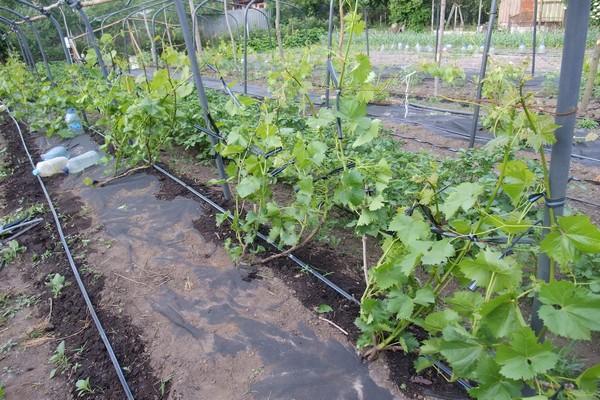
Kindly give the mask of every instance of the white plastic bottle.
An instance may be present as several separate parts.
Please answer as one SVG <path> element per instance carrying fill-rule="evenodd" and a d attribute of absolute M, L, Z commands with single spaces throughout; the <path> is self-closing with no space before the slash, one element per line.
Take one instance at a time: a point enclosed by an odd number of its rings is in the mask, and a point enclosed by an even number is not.
<path fill-rule="evenodd" d="M 57 157 L 64 157 L 69 158 L 69 152 L 67 148 L 63 146 L 58 146 L 49 150 L 41 155 L 42 160 L 46 161 Z"/>
<path fill-rule="evenodd" d="M 69 159 L 66 165 L 62 168 L 62 172 L 69 174 L 76 173 L 81 171 L 91 166 L 96 164 L 100 159 L 100 155 L 96 151 L 92 150 L 73 158 Z"/>
<path fill-rule="evenodd" d="M 73 108 L 67 110 L 67 113 L 65 118 L 65 122 L 66 122 L 69 129 L 73 134 L 78 135 L 84 133 L 83 126 L 79 117 Z"/>
<path fill-rule="evenodd" d="M 37 163 L 36 168 L 32 171 L 33 175 L 44 177 L 51 176 L 58 173 L 62 172 L 62 169 L 67 166 L 68 160 L 66 157 L 57 157 L 48 160 Z"/>

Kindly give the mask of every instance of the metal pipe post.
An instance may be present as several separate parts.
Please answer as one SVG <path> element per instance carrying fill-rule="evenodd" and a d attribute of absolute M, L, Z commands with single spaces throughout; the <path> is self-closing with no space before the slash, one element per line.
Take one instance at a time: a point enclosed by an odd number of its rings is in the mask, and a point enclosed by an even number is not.
<path fill-rule="evenodd" d="M 77 10 L 86 28 L 90 42 L 95 51 L 98 63 L 101 69 L 106 80 L 108 81 L 109 74 L 106 65 L 104 61 L 93 30 L 86 12 L 85 11 L 78 0 L 65 0 L 66 4 L 73 8 Z"/>
<path fill-rule="evenodd" d="M 532 51 L 532 57 L 531 74 L 534 75 L 535 73 L 536 47 L 537 43 L 537 39 L 538 11 L 538 0 L 534 0 L 534 9 L 533 22 Z"/>
<path fill-rule="evenodd" d="M 551 199 L 546 199 L 545 216 L 544 224 L 546 228 L 551 226 L 548 203 L 560 202 L 565 198 L 567 186 L 579 95 L 579 91 L 582 73 L 591 4 L 590 0 L 569 1 L 566 14 L 566 22 L 564 43 L 569 45 L 563 46 L 559 83 L 559 87 L 555 123 L 560 126 L 555 132 L 556 141 L 552 147 L 549 176 L 551 193 Z M 544 252 L 539 259 L 536 277 L 548 282 L 550 277 L 550 260 Z M 542 331 L 543 323 L 537 313 L 541 304 L 536 294 L 533 304 L 531 326 L 537 335 Z M 562 215 L 564 206 L 554 207 L 554 214 L 558 216 Z M 548 232 L 545 228 L 543 235 Z"/>
<path fill-rule="evenodd" d="M 332 54 L 332 46 L 333 24 L 334 4 L 334 0 L 330 0 L 329 20 L 328 27 L 328 52 L 326 73 L 325 91 L 326 89 L 325 98 L 325 106 L 329 109 L 330 91 L 329 87 L 331 82 L 331 74 L 329 66 L 331 62 Z"/>
<path fill-rule="evenodd" d="M 64 40 L 65 37 L 63 33 L 59 23 L 49 11 L 43 9 L 43 7 L 39 7 L 35 5 L 24 0 L 13 0 L 23 5 L 27 6 L 36 10 L 41 14 L 45 16 L 52 22 L 56 29 L 58 33 L 59 38 L 64 51 L 67 64 L 72 64 L 72 59 Z"/>
<path fill-rule="evenodd" d="M 39 48 L 42 59 L 45 65 L 46 70 L 48 78 L 53 87 L 55 85 L 44 48 L 39 35 L 39 32 L 32 21 L 26 16 L 8 8 L 0 6 L 0 10 L 8 12 L 20 18 L 30 26 L 34 35 Z"/>
<path fill-rule="evenodd" d="M 469 140 L 469 148 L 473 148 L 474 146 L 478 123 L 480 108 L 480 103 L 482 96 L 482 90 L 483 80 L 485 79 L 488 56 L 488 54 L 492 37 L 493 27 L 497 10 L 497 0 L 492 0 L 488 28 L 482 61 L 477 88 L 471 131 L 471 133 Z"/>
<path fill-rule="evenodd" d="M 199 68 L 198 61 L 196 57 L 195 49 L 193 44 L 185 11 L 182 0 L 174 0 L 176 9 L 182 30 L 187 51 L 191 66 L 195 84 L 203 111 L 206 126 L 210 128 L 211 124 L 209 116 L 209 109 Z M 226 180 L 227 176 L 221 155 L 217 152 L 215 155 L 215 160 L 221 179 Z M 231 194 L 228 183 L 226 181 L 222 186 L 224 197 L 227 201 L 231 199 Z M 217 140 L 210 135 L 210 139 L 213 146 L 217 145 Z"/>
<path fill-rule="evenodd" d="M 244 10 L 244 47 L 243 45 L 244 53 L 244 94 L 247 94 L 247 77 L 248 73 L 247 64 L 247 51 L 248 29 L 248 9 L 258 0 L 251 0 L 246 6 Z"/>

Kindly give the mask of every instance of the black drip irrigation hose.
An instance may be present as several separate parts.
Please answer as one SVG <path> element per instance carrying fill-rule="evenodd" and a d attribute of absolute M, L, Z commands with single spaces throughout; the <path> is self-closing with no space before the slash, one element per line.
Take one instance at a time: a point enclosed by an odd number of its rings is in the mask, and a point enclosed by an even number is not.
<path fill-rule="evenodd" d="M 135 400 L 125 378 L 123 372 L 104 329 L 98 317 L 78 270 L 65 238 L 58 215 L 48 192 L 40 176 L 36 176 L 39 183 L 48 203 L 51 212 L 53 216 L 58 233 L 69 263 L 76 281 L 95 325 L 105 346 L 112 363 L 128 400 Z M 22 144 L 32 166 L 36 166 L 29 151 L 19 124 L 9 111 L 8 114 L 15 124 L 19 133 Z"/>
<path fill-rule="evenodd" d="M 351 295 L 322 275 L 309 265 L 305 263 L 292 254 L 288 254 L 287 258 L 294 262 L 303 270 L 308 272 L 339 294 L 343 297 L 355 304 L 360 305 L 360 301 L 359 301 Z M 185 188 L 218 211 L 227 215 L 226 210 L 187 184 L 164 169 L 157 165 L 153 165 L 154 168 Z M 452 378 L 452 369 L 440 362 L 434 360 L 434 366 L 449 378 Z M 470 390 L 472 387 L 465 379 L 458 379 L 456 382 L 466 390 Z M 256 235 L 276 249 L 279 250 L 276 245 L 260 232 Z M 427 356 L 428 358 L 432 359 L 431 357 Z"/>
<path fill-rule="evenodd" d="M 308 272 L 316 278 L 332 289 L 343 297 L 355 304 L 360 305 L 359 301 L 347 292 L 318 272 L 312 267 L 296 257 L 292 254 L 288 254 L 286 257 L 299 266 L 303 270 Z M 228 219 L 233 219 L 222 207 L 184 182 L 161 167 L 153 163 L 152 167 L 177 183 L 221 213 L 227 215 Z M 433 359 L 431 356 L 425 356 L 429 359 L 433 360 L 433 365 L 451 380 L 453 374 L 452 369 L 441 362 Z M 467 391 L 473 388 L 465 379 L 459 379 L 455 381 Z M 258 232 L 257 236 L 276 249 L 280 249 L 264 235 Z M 105 135 L 99 131 L 88 126 L 88 127 L 104 138 Z"/>
<path fill-rule="evenodd" d="M 313 268 L 296 257 L 292 253 L 286 256 L 304 270 L 308 272 L 345 298 L 358 305 L 361 303 L 352 296 L 318 272 Z M 182 186 L 215 209 L 221 213 L 227 215 L 229 219 L 233 218 L 227 213 L 227 211 L 204 195 L 197 191 L 193 188 L 158 165 L 154 164 L 153 168 L 160 172 Z M 264 235 L 259 232 L 257 236 L 278 250 L 277 246 Z"/>

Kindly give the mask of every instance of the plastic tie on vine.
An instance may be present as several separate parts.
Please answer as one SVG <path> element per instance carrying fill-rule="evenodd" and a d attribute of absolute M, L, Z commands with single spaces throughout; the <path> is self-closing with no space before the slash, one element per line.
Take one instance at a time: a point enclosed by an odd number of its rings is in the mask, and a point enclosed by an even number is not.
<path fill-rule="evenodd" d="M 556 208 L 564 206 L 566 203 L 566 199 L 565 197 L 557 198 L 549 198 L 544 196 L 545 200 L 545 203 L 548 208 Z"/>

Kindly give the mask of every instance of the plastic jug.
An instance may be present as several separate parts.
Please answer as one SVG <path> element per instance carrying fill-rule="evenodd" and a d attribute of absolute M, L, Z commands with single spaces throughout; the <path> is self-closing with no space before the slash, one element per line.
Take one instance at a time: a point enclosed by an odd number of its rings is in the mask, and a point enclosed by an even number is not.
<path fill-rule="evenodd" d="M 36 168 L 32 171 L 33 175 L 44 177 L 51 176 L 58 173 L 62 172 L 62 170 L 67 164 L 69 160 L 65 157 L 57 157 L 48 160 L 37 163 Z"/>
<path fill-rule="evenodd" d="M 46 161 L 57 157 L 64 157 L 69 158 L 69 152 L 67 148 L 63 146 L 58 146 L 49 150 L 41 155 L 42 160 Z"/>
<path fill-rule="evenodd" d="M 66 122 L 69 129 L 73 134 L 78 135 L 84 133 L 83 126 L 79 117 L 76 113 L 74 109 L 68 109 L 66 114 L 65 121 Z"/>
<path fill-rule="evenodd" d="M 96 151 L 92 150 L 73 158 L 69 159 L 65 166 L 62 168 L 62 172 L 69 174 L 76 173 L 81 171 L 91 166 L 96 164 L 100 159 L 100 155 Z"/>

